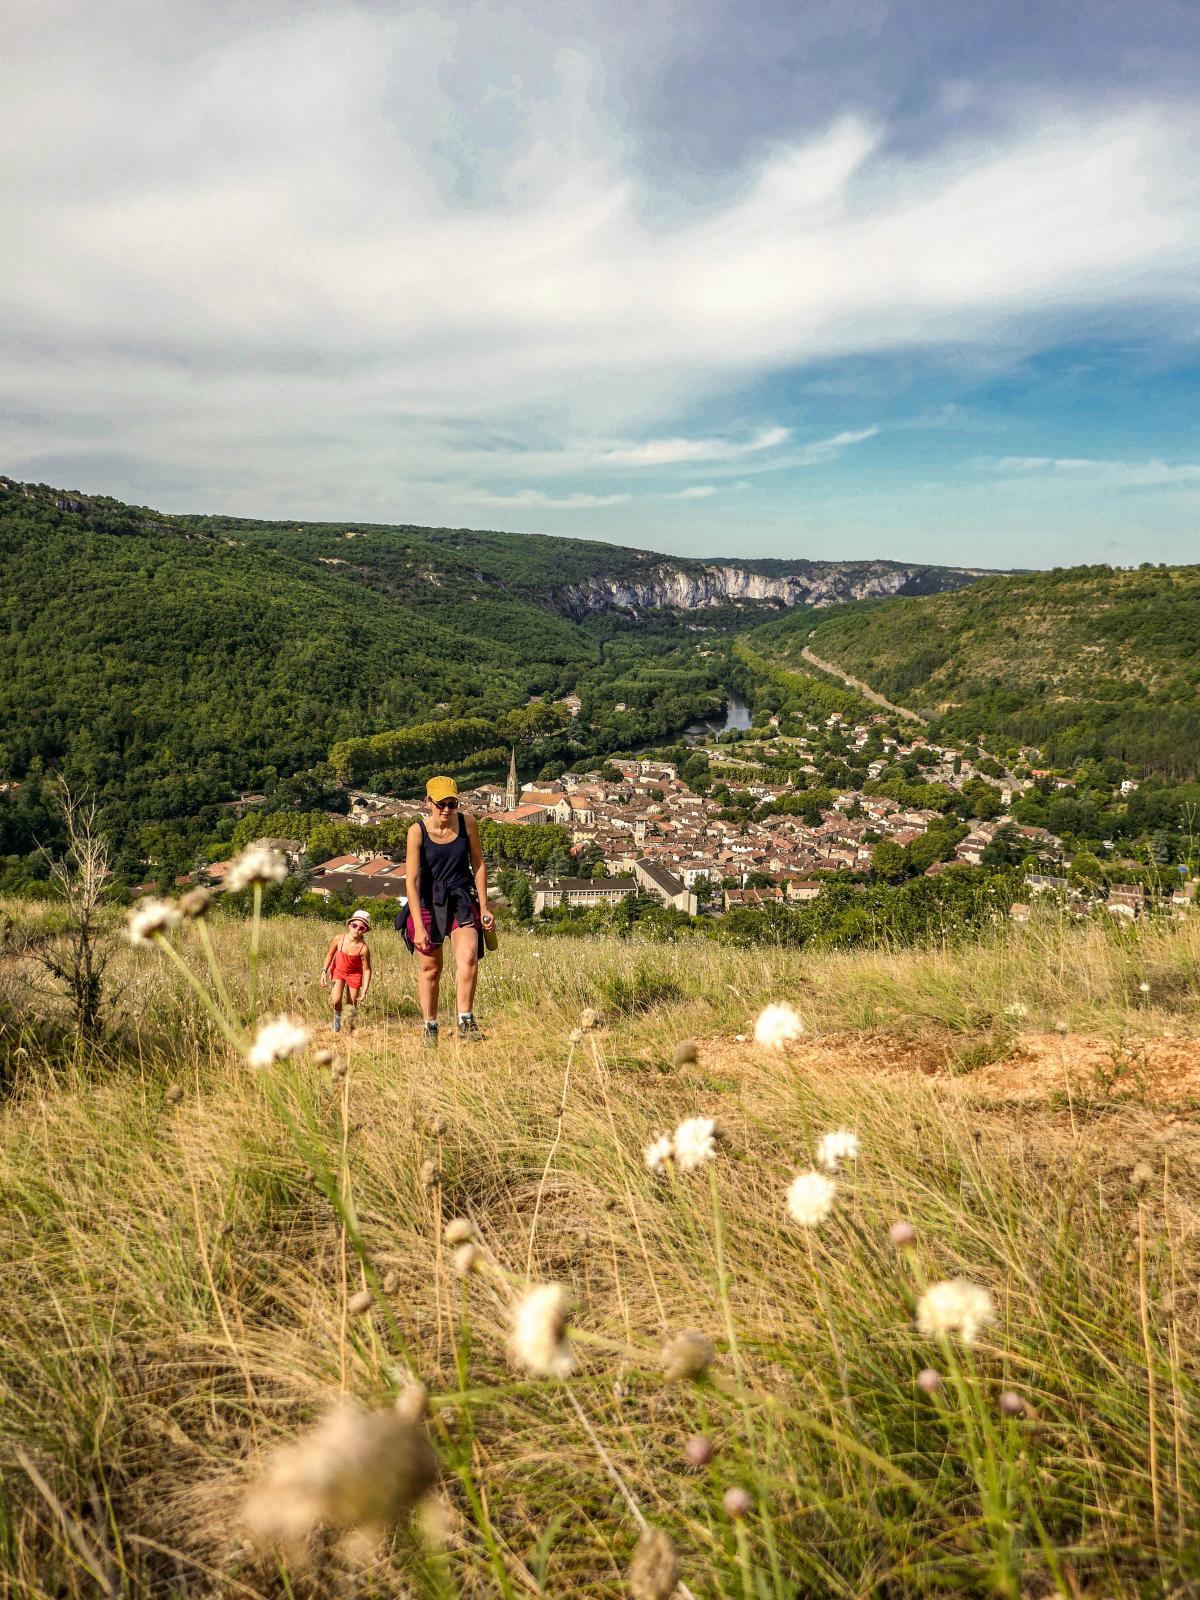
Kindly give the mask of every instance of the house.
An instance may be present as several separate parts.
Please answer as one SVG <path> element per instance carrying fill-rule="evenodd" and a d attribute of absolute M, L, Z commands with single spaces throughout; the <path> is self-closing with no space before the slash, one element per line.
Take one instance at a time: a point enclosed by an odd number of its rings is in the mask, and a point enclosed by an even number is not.
<path fill-rule="evenodd" d="M 546 823 L 551 816 L 546 804 L 524 803 L 514 809 L 503 814 L 504 823 L 521 825 Z"/>
<path fill-rule="evenodd" d="M 547 908 L 563 906 L 571 908 L 590 908 L 602 905 L 615 905 L 627 897 L 637 893 L 638 883 L 633 877 L 594 880 L 574 878 L 536 879 L 531 884 L 534 911 L 537 915 Z"/>
<path fill-rule="evenodd" d="M 1114 885 L 1110 887 L 1104 908 L 1109 914 L 1131 921 L 1140 917 L 1146 909 L 1147 901 L 1147 892 L 1143 885 Z"/>
<path fill-rule="evenodd" d="M 642 889 L 658 898 L 663 904 L 691 915 L 696 915 L 698 903 L 696 895 L 677 877 L 661 863 L 645 857 L 635 861 L 633 870 L 636 882 Z"/>
<path fill-rule="evenodd" d="M 790 902 L 799 903 L 813 900 L 821 894 L 822 885 L 820 880 L 804 879 L 806 880 L 792 880 L 786 886 L 786 897 Z"/>

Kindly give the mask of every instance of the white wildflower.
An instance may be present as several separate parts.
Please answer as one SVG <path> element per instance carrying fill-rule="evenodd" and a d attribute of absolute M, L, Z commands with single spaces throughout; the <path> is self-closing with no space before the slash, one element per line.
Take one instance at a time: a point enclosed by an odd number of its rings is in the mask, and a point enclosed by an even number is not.
<path fill-rule="evenodd" d="M 248 1529 L 263 1542 L 283 1544 L 296 1559 L 303 1561 L 307 1539 L 320 1526 L 346 1532 L 360 1529 L 377 1535 L 406 1515 L 436 1481 L 437 1461 L 422 1430 L 392 1410 L 368 1412 L 344 1400 L 330 1409 L 316 1427 L 275 1453 L 259 1483 L 248 1492 L 243 1509 Z"/>
<path fill-rule="evenodd" d="M 575 1357 L 566 1335 L 570 1302 L 566 1290 L 557 1283 L 537 1285 L 525 1294 L 515 1307 L 509 1350 L 511 1359 L 534 1377 L 567 1377 L 575 1370 Z"/>
<path fill-rule="evenodd" d="M 804 1227 L 816 1227 L 826 1220 L 832 1208 L 837 1186 L 832 1178 L 815 1170 L 798 1175 L 788 1188 L 786 1200 L 788 1213 L 795 1222 Z"/>
<path fill-rule="evenodd" d="M 236 892 L 256 884 L 266 885 L 280 883 L 286 878 L 288 869 L 286 857 L 265 845 L 249 845 L 231 863 L 225 875 L 224 884 L 228 892 Z"/>
<path fill-rule="evenodd" d="M 154 936 L 160 933 L 164 934 L 179 925 L 182 919 L 179 910 L 172 902 L 160 899 L 149 899 L 142 902 L 130 912 L 127 925 L 127 935 L 131 943 L 138 945 L 152 943 Z"/>
<path fill-rule="evenodd" d="M 785 1044 L 796 1040 L 803 1036 L 805 1030 L 802 1020 L 791 1006 L 784 1004 L 768 1004 L 756 1020 L 754 1035 L 756 1043 L 763 1047 L 782 1050 Z"/>
<path fill-rule="evenodd" d="M 657 1137 L 644 1148 L 644 1160 L 649 1171 L 657 1177 L 666 1176 L 667 1164 L 675 1152 L 672 1136 L 663 1134 Z"/>
<path fill-rule="evenodd" d="M 917 1327 L 921 1334 L 928 1337 L 957 1333 L 964 1344 L 974 1344 L 980 1330 L 995 1320 L 996 1308 L 990 1291 L 963 1278 L 956 1278 L 933 1284 L 922 1296 L 917 1307 Z"/>
<path fill-rule="evenodd" d="M 304 1050 L 309 1042 L 309 1032 L 296 1020 L 286 1015 L 280 1015 L 260 1025 L 254 1042 L 247 1055 L 248 1064 L 255 1068 L 262 1068 L 287 1059 Z"/>
<path fill-rule="evenodd" d="M 1005 1017 L 1013 1021 L 1020 1021 L 1026 1019 L 1029 1013 L 1027 1006 L 1019 1001 L 1014 1001 L 1004 1008 Z"/>
<path fill-rule="evenodd" d="M 716 1153 L 715 1138 L 716 1126 L 713 1118 L 695 1117 L 681 1121 L 675 1131 L 672 1144 L 674 1158 L 681 1172 L 689 1172 L 702 1166 L 714 1158 Z"/>
<path fill-rule="evenodd" d="M 819 1142 L 817 1150 L 818 1165 L 831 1174 L 838 1172 L 843 1161 L 856 1161 L 859 1154 L 859 1141 L 856 1133 L 844 1128 L 825 1133 Z"/>

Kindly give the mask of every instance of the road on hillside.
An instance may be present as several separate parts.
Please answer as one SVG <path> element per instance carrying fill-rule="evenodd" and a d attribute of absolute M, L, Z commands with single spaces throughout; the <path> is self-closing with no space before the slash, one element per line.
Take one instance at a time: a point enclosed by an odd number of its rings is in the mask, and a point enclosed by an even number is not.
<path fill-rule="evenodd" d="M 808 646 L 804 646 L 801 652 L 803 659 L 825 672 L 839 679 L 848 687 L 852 688 L 873 704 L 920 723 L 927 724 L 928 719 L 916 712 L 892 702 L 859 679 L 845 672 L 843 668 L 819 657 Z"/>

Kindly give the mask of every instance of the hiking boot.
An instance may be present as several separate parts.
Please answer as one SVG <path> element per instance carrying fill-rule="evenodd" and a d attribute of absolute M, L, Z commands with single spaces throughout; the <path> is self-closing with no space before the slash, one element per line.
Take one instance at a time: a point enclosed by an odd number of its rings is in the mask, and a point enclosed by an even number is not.
<path fill-rule="evenodd" d="M 485 1038 L 471 1012 L 458 1018 L 457 1031 L 458 1039 L 473 1042 L 480 1042 Z"/>
<path fill-rule="evenodd" d="M 422 1048 L 436 1049 L 439 1041 L 439 1034 L 437 1022 L 427 1022 L 423 1025 Z"/>

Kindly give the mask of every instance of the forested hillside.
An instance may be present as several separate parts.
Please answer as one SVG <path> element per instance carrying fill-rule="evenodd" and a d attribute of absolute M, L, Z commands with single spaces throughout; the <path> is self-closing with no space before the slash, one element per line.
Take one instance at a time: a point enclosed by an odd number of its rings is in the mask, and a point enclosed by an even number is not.
<path fill-rule="evenodd" d="M 753 637 L 761 654 L 785 666 L 802 666 L 805 646 L 891 699 L 932 717 L 933 729 L 964 740 L 979 732 L 1040 748 L 1048 763 L 1067 765 L 1080 756 L 1110 756 L 1175 779 L 1200 776 L 1200 567 L 1117 569 L 1093 566 L 989 578 L 956 593 L 876 602 L 820 617 L 796 614 L 762 626 Z"/>

